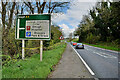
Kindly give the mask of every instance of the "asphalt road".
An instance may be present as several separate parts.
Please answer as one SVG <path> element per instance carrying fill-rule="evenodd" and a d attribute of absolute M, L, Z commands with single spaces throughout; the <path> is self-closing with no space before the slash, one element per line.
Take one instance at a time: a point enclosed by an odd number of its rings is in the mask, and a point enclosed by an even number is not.
<path fill-rule="evenodd" d="M 113 51 L 105 50 L 98 48 L 86 45 L 85 44 L 85 49 L 76 49 L 77 51 L 85 61 L 88 65 L 93 71 L 95 73 L 95 77 L 100 78 L 118 78 L 118 64 L 119 66 L 118 59 L 118 53 Z"/>
<path fill-rule="evenodd" d="M 62 79 L 65 80 L 70 80 L 68 79 L 73 80 L 82 80 L 78 78 L 85 78 L 89 80 L 94 80 L 94 77 L 92 76 L 84 65 L 82 61 L 81 61 L 76 53 L 73 49 L 68 43 L 67 46 L 63 54 L 62 53 L 62 57 L 60 61 L 57 66 L 56 66 L 54 70 L 48 77 L 48 78 L 52 78 L 51 80 L 55 80 L 53 79 L 54 77 L 55 79 L 56 80 L 62 80 Z M 69 79 L 72 78 L 74 79 Z M 89 78 L 90 78 L 92 79 L 88 79 Z M 60 77 L 61 79 L 59 79 Z"/>

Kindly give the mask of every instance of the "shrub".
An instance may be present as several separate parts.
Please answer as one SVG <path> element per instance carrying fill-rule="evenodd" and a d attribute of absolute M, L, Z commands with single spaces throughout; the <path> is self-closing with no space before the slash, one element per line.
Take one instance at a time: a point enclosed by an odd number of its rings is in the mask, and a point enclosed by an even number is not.
<path fill-rule="evenodd" d="M 99 41 L 100 37 L 101 36 L 96 36 L 91 33 L 87 35 L 86 42 L 91 44 L 95 44 Z"/>

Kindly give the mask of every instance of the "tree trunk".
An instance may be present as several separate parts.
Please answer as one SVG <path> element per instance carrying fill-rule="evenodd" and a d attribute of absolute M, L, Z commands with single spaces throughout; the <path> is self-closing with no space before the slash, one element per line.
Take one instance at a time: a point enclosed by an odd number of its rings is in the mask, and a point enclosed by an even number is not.
<path fill-rule="evenodd" d="M 6 12 L 6 6 L 8 3 L 6 1 L 5 5 L 2 1 L 2 51 L 3 49 L 2 53 L 3 52 L 6 50 L 4 49 L 5 43 L 5 35 L 4 37 L 5 29 L 5 24 Z"/>

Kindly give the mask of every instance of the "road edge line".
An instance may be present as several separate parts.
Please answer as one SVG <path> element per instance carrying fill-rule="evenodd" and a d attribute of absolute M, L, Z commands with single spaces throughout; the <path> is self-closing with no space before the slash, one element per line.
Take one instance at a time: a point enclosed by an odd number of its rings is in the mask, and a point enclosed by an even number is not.
<path fill-rule="evenodd" d="M 92 70 L 87 64 L 81 56 L 74 48 L 73 48 L 74 47 L 69 44 L 73 49 L 77 54 L 82 61 L 83 63 L 91 74 L 91 75 L 95 75 L 95 74 Z"/>

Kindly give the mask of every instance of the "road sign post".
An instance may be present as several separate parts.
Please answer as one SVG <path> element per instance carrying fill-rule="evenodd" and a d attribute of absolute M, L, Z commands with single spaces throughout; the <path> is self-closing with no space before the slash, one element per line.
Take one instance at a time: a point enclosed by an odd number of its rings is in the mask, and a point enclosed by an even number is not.
<path fill-rule="evenodd" d="M 35 14 L 31 15 L 18 15 L 16 21 L 16 27 L 15 31 L 16 29 L 15 33 L 16 31 L 15 35 L 16 34 L 15 38 L 18 40 L 22 40 L 22 59 L 24 59 L 25 55 L 24 57 L 25 53 L 25 42 L 23 41 L 28 40 L 40 40 L 40 61 L 42 61 L 43 44 L 43 40 L 50 40 L 51 34 L 50 30 L 52 29 L 50 29 L 51 23 L 51 15 L 49 14 Z"/>
<path fill-rule="evenodd" d="M 44 41 L 40 40 L 40 61 L 42 61 L 42 57 L 43 49 L 43 42 Z"/>
<path fill-rule="evenodd" d="M 61 41 L 62 43 L 63 41 L 61 40 L 64 40 L 64 38 L 62 34 L 59 38 Z"/>
<path fill-rule="evenodd" d="M 25 47 L 24 40 L 22 40 L 22 58 L 24 61 L 24 53 Z"/>

